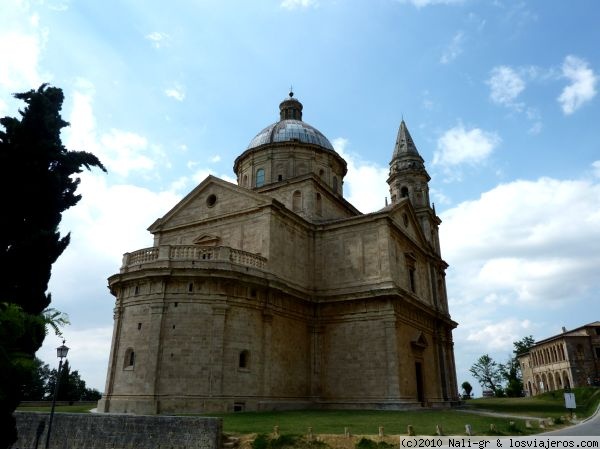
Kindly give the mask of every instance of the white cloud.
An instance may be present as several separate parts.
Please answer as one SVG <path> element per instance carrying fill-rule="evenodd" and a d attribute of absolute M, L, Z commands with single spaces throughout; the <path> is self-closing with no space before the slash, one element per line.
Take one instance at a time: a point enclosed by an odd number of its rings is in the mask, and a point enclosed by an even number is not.
<path fill-rule="evenodd" d="M 464 202 L 441 213 L 440 238 L 443 258 L 450 264 L 446 278 L 451 315 L 460 324 L 454 333 L 455 351 L 458 378 L 470 378 L 468 367 L 483 353 L 488 352 L 497 362 L 504 362 L 513 349 L 512 342 L 531 334 L 537 339 L 545 338 L 559 331 L 562 325 L 580 325 L 594 320 L 599 312 L 595 294 L 600 288 L 600 280 L 597 275 L 600 270 L 600 179 L 592 181 L 542 178 L 534 181 L 515 181 L 498 186 L 484 193 L 477 200 Z M 591 167 L 600 169 L 600 161 Z"/>
<path fill-rule="evenodd" d="M 542 122 L 538 121 L 532 125 L 528 131 L 528 133 L 532 135 L 536 135 L 540 134 L 543 128 L 543 126 Z"/>
<path fill-rule="evenodd" d="M 151 41 L 154 48 L 158 49 L 167 45 L 171 37 L 166 33 L 155 31 L 146 35 L 144 39 Z"/>
<path fill-rule="evenodd" d="M 78 90 L 73 93 L 73 106 L 69 122 L 71 123 L 68 133 L 67 147 L 71 149 L 84 149 L 95 154 L 102 162 L 110 172 L 126 177 L 132 172 L 147 172 L 155 167 L 157 161 L 166 158 L 160 148 L 149 144 L 146 138 L 133 132 L 116 129 L 112 129 L 98 137 L 96 129 L 96 124 L 92 106 L 93 100 L 93 86 L 84 80 L 80 80 Z M 163 164 L 168 165 L 168 161 Z"/>
<path fill-rule="evenodd" d="M 210 158 L 210 162 L 215 163 L 221 161 L 221 159 L 220 155 L 215 155 Z"/>
<path fill-rule="evenodd" d="M 600 160 L 599 160 L 592 162 L 592 167 L 594 176 L 600 178 Z"/>
<path fill-rule="evenodd" d="M 63 329 L 63 335 L 66 340 L 66 346 L 70 348 L 68 355 L 69 364 L 72 370 L 77 370 L 88 388 L 95 388 L 102 392 L 104 390 L 112 335 L 112 323 L 104 327 L 80 329 L 69 326 Z M 43 345 L 35 355 L 50 365 L 51 370 L 57 367 L 56 348 L 62 344 L 62 339 L 50 334 L 44 341 Z"/>
<path fill-rule="evenodd" d="M 43 81 L 47 81 L 51 78 L 49 74 L 41 73 L 40 64 L 40 55 L 48 39 L 48 31 L 40 26 L 38 15 L 30 10 L 29 3 L 15 0 L 6 0 L 3 4 L 2 13 L 0 17 L 0 55 L 2 55 L 2 62 L 0 66 L 0 88 L 4 89 L 9 93 L 22 90 L 27 90 L 40 85 Z"/>
<path fill-rule="evenodd" d="M 562 71 L 563 77 L 569 79 L 571 83 L 563 89 L 562 94 L 558 97 L 558 101 L 561 105 L 564 114 L 569 115 L 573 113 L 585 103 L 591 100 L 596 94 L 596 86 L 598 78 L 585 60 L 569 54 L 565 59 L 562 66 Z"/>
<path fill-rule="evenodd" d="M 433 199 L 434 204 L 443 205 L 448 205 L 452 203 L 452 202 L 449 197 L 448 197 L 442 192 L 434 188 L 430 188 L 430 194 Z"/>
<path fill-rule="evenodd" d="M 148 171 L 154 168 L 156 164 L 156 160 L 143 153 L 148 152 L 149 146 L 146 138 L 135 133 L 116 129 L 112 129 L 102 136 L 100 141 L 102 150 L 97 154 L 107 167 L 111 171 L 123 176 L 128 176 L 131 171 Z"/>
<path fill-rule="evenodd" d="M 180 86 L 175 86 L 165 90 L 165 94 L 169 97 L 181 102 L 185 99 L 185 93 L 182 87 Z"/>
<path fill-rule="evenodd" d="M 54 11 L 58 11 L 60 12 L 68 10 L 70 5 L 70 0 L 44 0 L 43 3 L 47 8 Z"/>
<path fill-rule="evenodd" d="M 521 320 L 511 318 L 496 322 L 492 322 L 480 323 L 467 329 L 467 334 L 466 341 L 475 342 L 478 346 L 487 350 L 495 350 L 512 349 L 512 342 L 516 341 L 522 338 L 524 334 L 530 333 L 531 323 L 529 320 Z"/>
<path fill-rule="evenodd" d="M 348 140 L 344 138 L 337 138 L 331 142 L 337 152 L 346 160 L 348 171 L 344 179 L 344 197 L 359 210 L 364 213 L 376 211 L 384 207 L 386 196 L 389 201 L 389 187 L 386 182 L 388 175 L 388 169 L 377 165 L 373 163 L 360 160 L 357 156 L 353 155 L 346 151 Z"/>
<path fill-rule="evenodd" d="M 452 61 L 458 57 L 463 51 L 462 46 L 464 42 L 464 34 L 462 31 L 458 31 L 453 37 L 451 41 L 445 50 L 440 60 L 441 64 L 446 64 Z"/>
<path fill-rule="evenodd" d="M 586 292 L 600 288 L 600 281 L 596 275 L 600 269 L 600 184 L 587 181 L 542 178 L 536 181 L 516 181 L 502 185 L 482 194 L 478 200 L 465 202 L 441 214 L 444 223 L 440 230 L 445 259 L 450 263 L 448 282 L 454 293 L 450 295 L 456 304 L 470 305 L 484 298 L 495 304 L 509 304 L 513 307 L 527 304 L 562 305 L 581 297 Z"/>
<path fill-rule="evenodd" d="M 485 161 L 500 143 L 501 139 L 496 133 L 484 131 L 478 128 L 473 128 L 469 130 L 465 129 L 463 125 L 459 124 L 445 132 L 438 140 L 437 145 L 437 149 L 434 153 L 433 164 L 448 168 L 464 164 L 476 165 Z"/>
<path fill-rule="evenodd" d="M 418 8 L 435 5 L 447 5 L 460 4 L 464 2 L 464 0 L 397 0 L 401 3 L 410 3 Z"/>
<path fill-rule="evenodd" d="M 280 3 L 280 7 L 291 10 L 300 8 L 317 7 L 319 3 L 315 0 L 284 0 Z"/>
<path fill-rule="evenodd" d="M 506 106 L 518 106 L 515 102 L 516 99 L 525 88 L 525 83 L 522 77 L 513 69 L 507 66 L 499 66 L 492 69 L 490 78 L 487 82 L 491 89 L 490 96 L 491 100 L 495 103 Z"/>

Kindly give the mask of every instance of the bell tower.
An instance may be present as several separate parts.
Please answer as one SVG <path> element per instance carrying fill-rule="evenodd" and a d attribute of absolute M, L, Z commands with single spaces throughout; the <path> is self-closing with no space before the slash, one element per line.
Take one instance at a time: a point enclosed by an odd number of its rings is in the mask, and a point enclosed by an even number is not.
<path fill-rule="evenodd" d="M 398 132 L 390 167 L 389 175 L 387 182 L 390 188 L 391 201 L 392 205 L 404 200 L 404 198 L 408 198 L 414 208 L 422 229 L 426 237 L 435 249 L 440 254 L 438 232 L 438 227 L 441 222 L 430 203 L 428 183 L 431 179 L 424 166 L 424 162 L 417 149 L 404 121 L 402 119 Z"/>

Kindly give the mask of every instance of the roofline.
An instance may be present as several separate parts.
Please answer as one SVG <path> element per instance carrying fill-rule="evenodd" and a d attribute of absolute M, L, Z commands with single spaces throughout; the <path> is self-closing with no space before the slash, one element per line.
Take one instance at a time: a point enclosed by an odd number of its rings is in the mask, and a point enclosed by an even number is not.
<path fill-rule="evenodd" d="M 582 335 L 570 335 L 572 333 L 588 327 L 600 327 L 600 321 L 597 321 L 583 325 L 571 330 L 569 330 L 541 340 L 535 343 L 532 347 L 533 348 L 539 345 L 542 345 L 554 340 L 557 340 L 565 337 L 580 338 L 584 338 L 588 336 Z M 532 351 L 528 351 L 517 356 L 518 357 L 525 356 L 523 355 L 527 355 Z"/>

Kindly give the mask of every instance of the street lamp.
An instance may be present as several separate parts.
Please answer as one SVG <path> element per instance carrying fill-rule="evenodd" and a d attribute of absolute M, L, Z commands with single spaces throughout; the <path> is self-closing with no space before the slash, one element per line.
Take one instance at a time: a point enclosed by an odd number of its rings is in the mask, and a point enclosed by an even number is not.
<path fill-rule="evenodd" d="M 66 358 L 69 348 L 64 345 L 65 341 L 63 338 L 63 344 L 57 348 L 57 357 L 60 359 L 55 381 L 55 387 L 54 391 L 52 404 L 51 411 L 49 419 L 48 429 L 46 438 L 45 449 L 49 449 L 49 443 L 52 425 L 55 408 L 56 400 L 58 394 L 63 358 Z"/>

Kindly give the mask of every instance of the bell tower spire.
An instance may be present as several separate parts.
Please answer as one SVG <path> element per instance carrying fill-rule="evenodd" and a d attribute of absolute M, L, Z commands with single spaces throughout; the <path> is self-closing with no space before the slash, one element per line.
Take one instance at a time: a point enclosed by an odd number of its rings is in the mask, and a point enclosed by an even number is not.
<path fill-rule="evenodd" d="M 425 168 L 424 161 L 420 155 L 409 132 L 404 119 L 402 119 L 398 132 L 390 165 L 389 175 L 387 182 L 390 188 L 391 202 L 393 206 L 407 197 L 414 209 L 425 236 L 439 254 L 439 248 L 438 227 L 441 222 L 430 203 L 428 183 L 431 179 Z"/>
<path fill-rule="evenodd" d="M 391 162 L 389 176 L 387 182 L 390 187 L 391 200 L 392 204 L 399 202 L 403 198 L 409 198 L 415 208 L 429 207 L 429 196 L 428 181 L 431 179 L 424 166 L 424 162 L 417 149 L 404 121 L 402 119 L 398 132 Z"/>

